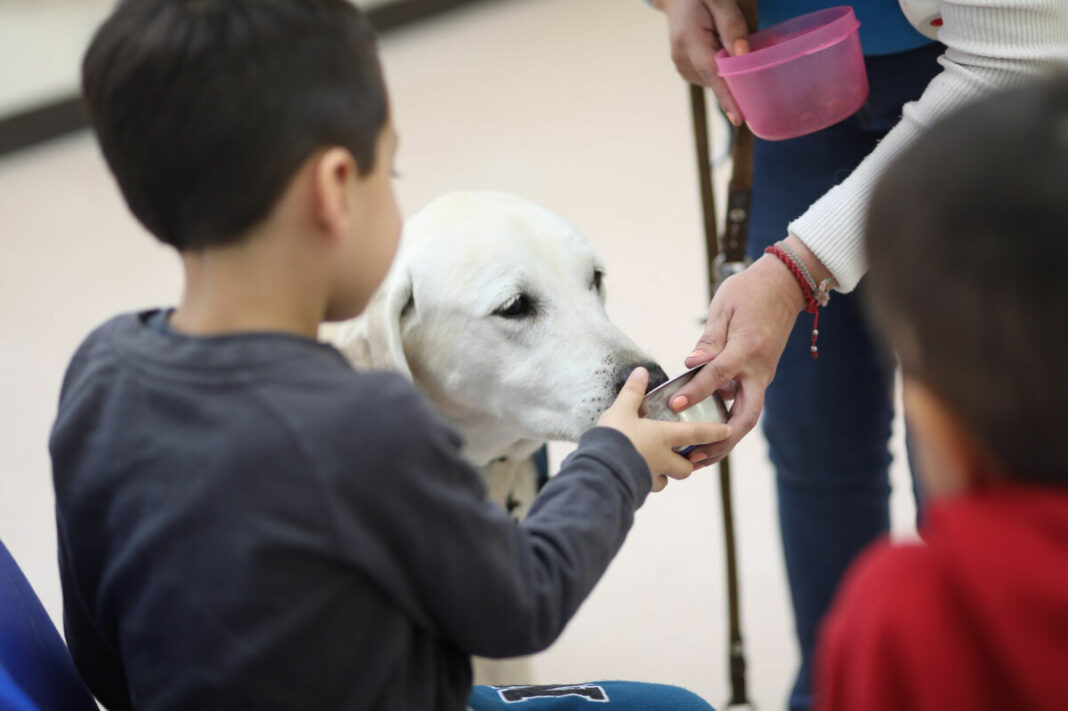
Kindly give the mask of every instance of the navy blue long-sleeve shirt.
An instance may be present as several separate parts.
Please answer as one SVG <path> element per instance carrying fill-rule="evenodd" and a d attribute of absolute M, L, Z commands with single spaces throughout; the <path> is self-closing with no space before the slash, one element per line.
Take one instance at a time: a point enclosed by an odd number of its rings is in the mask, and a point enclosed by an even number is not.
<path fill-rule="evenodd" d="M 196 338 L 151 329 L 148 313 L 119 316 L 94 331 L 76 353 L 66 376 L 51 441 L 67 638 L 78 667 L 94 694 L 110 709 L 463 709 L 471 687 L 470 655 L 509 656 L 540 651 L 556 638 L 618 550 L 651 483 L 645 462 L 622 433 L 601 427 L 591 430 L 537 499 L 524 523 L 517 524 L 488 499 L 480 474 L 459 456 L 460 439 L 400 375 L 356 373 L 335 348 L 296 336 L 262 333 Z"/>

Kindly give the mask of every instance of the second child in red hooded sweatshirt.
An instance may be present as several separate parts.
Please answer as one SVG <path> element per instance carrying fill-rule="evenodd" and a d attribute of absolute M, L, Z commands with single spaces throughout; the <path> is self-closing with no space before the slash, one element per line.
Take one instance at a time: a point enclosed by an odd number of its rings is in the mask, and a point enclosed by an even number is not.
<path fill-rule="evenodd" d="M 863 555 L 847 578 L 822 630 L 817 670 L 817 706 L 823 711 L 912 711 L 1049 709 L 1068 710 L 1068 492 L 1055 488 L 1045 489 L 1006 485 L 932 503 L 924 533 L 926 545 L 878 545 Z"/>

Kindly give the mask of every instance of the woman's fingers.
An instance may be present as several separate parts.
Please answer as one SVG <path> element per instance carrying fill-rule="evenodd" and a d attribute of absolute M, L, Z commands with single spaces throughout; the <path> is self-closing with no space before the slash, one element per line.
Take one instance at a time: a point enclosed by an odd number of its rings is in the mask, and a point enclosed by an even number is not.
<path fill-rule="evenodd" d="M 712 17 L 715 30 L 721 44 L 731 56 L 748 53 L 749 48 L 747 24 L 736 0 L 706 0 L 706 5 Z M 703 84 L 712 90 L 725 114 L 734 126 L 742 125 L 743 116 L 727 85 L 719 76 L 713 54 L 709 63 L 703 58 L 695 64 L 701 72 Z"/>
<path fill-rule="evenodd" d="M 730 412 L 730 425 L 725 437 L 717 441 L 700 445 L 689 453 L 689 459 L 696 469 L 704 468 L 723 459 L 745 435 L 755 427 L 762 409 L 764 397 L 764 386 L 758 381 L 751 380 L 743 376 L 738 382 L 738 391 Z"/>
<path fill-rule="evenodd" d="M 735 56 L 748 53 L 749 49 L 748 39 L 749 35 L 745 18 L 736 0 L 706 0 L 706 5 L 711 15 L 720 40 L 730 55 Z"/>
<path fill-rule="evenodd" d="M 753 429 L 758 422 L 764 403 L 766 388 L 757 382 L 743 380 L 739 387 L 737 394 L 732 404 L 729 416 L 729 420 L 732 426 L 732 433 L 741 432 L 741 437 Z"/>
<path fill-rule="evenodd" d="M 695 31 L 687 36 L 686 54 L 688 63 L 697 79 L 689 81 L 710 89 L 729 120 L 735 125 L 740 125 L 742 119 L 740 110 L 723 79 L 719 76 L 715 56 L 720 48 L 719 42 L 714 39 L 714 34 Z"/>
<path fill-rule="evenodd" d="M 711 360 L 721 352 L 727 340 L 732 311 L 724 302 L 728 300 L 731 288 L 730 277 L 726 280 L 716 293 L 710 305 L 705 327 L 693 350 L 684 360 L 686 367 L 691 368 Z"/>
<path fill-rule="evenodd" d="M 690 83 L 710 88 L 730 120 L 736 125 L 741 124 L 741 114 L 725 83 L 719 78 L 714 56 L 723 46 L 719 39 L 725 35 L 729 38 L 728 51 L 733 54 L 738 49 L 748 46 L 744 20 L 738 7 L 736 0 L 674 0 L 663 5 L 668 18 L 671 57 L 680 75 Z M 726 31 L 718 25 L 717 16 L 722 18 Z"/>
<path fill-rule="evenodd" d="M 743 339 L 738 338 L 729 342 L 724 350 L 700 369 L 688 384 L 682 387 L 669 403 L 670 407 L 677 412 L 685 409 L 705 399 L 726 386 L 742 374 L 747 364 L 747 358 L 752 354 Z"/>

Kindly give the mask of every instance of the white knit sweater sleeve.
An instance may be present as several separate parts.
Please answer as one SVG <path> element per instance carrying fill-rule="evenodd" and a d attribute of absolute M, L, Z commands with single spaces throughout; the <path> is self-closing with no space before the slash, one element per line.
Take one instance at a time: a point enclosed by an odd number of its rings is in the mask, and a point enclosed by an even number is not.
<path fill-rule="evenodd" d="M 905 105 L 902 119 L 848 178 L 820 198 L 800 217 L 788 225 L 789 232 L 799 237 L 832 273 L 841 292 L 853 290 L 867 269 L 863 245 L 863 231 L 869 198 L 884 167 L 935 120 L 989 92 L 1018 85 L 1037 75 L 1068 64 L 1068 0 L 941 0 L 941 11 L 944 23 L 938 38 L 948 49 L 939 60 L 944 70 L 931 82 L 918 101 Z"/>

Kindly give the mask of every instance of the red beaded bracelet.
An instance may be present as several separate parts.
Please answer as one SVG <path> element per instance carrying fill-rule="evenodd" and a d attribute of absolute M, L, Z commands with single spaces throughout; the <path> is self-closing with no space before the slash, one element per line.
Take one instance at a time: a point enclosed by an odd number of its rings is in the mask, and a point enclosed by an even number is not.
<path fill-rule="evenodd" d="M 810 349 L 813 358 L 818 358 L 818 350 L 817 341 L 819 333 L 818 324 L 819 308 L 828 304 L 830 279 L 825 279 L 821 284 L 817 286 L 803 263 L 793 250 L 783 243 L 779 242 L 764 249 L 766 254 L 771 254 L 783 262 L 794 276 L 800 286 L 806 302 L 805 310 L 814 315 L 811 344 Z"/>

